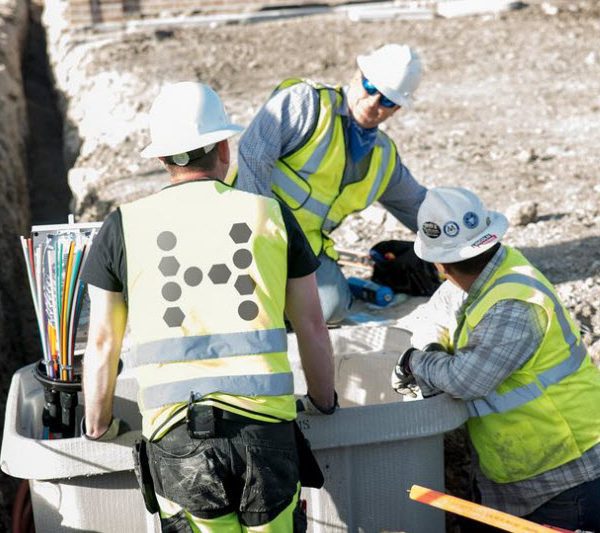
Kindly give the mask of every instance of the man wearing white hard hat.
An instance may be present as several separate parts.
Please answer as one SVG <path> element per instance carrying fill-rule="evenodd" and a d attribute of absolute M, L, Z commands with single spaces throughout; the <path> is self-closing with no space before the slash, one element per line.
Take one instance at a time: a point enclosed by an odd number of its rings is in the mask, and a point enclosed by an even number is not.
<path fill-rule="evenodd" d="M 396 145 L 378 126 L 404 108 L 410 107 L 421 77 L 421 62 L 416 52 L 407 45 L 387 44 L 368 54 L 357 56 L 358 70 L 347 87 L 335 87 L 303 79 L 289 79 L 282 82 L 260 110 L 240 140 L 236 188 L 280 198 L 291 208 L 321 264 L 317 272 L 320 299 L 326 320 L 331 323 L 340 322 L 348 312 L 352 299 L 348 284 L 337 263 L 338 257 L 331 234 L 349 214 L 359 211 L 378 201 L 395 217 L 411 230 L 416 231 L 416 214 L 426 192 L 402 163 Z"/>
<path fill-rule="evenodd" d="M 401 355 L 392 374 L 392 386 L 401 394 L 415 394 L 418 386 L 425 397 L 442 392 L 466 401 L 470 416 L 467 426 L 472 446 L 477 490 L 482 504 L 540 523 L 573 530 L 600 531 L 600 371 L 593 364 L 582 341 L 580 332 L 549 280 L 518 251 L 500 242 L 508 227 L 507 219 L 500 213 L 488 210 L 474 193 L 462 188 L 430 188 L 418 214 L 418 231 L 414 250 L 419 257 L 434 264 L 447 279 L 432 298 L 432 320 L 443 301 L 447 306 L 447 318 L 434 328 L 423 328 L 431 333 L 428 338 L 417 330 L 413 336 L 413 346 Z M 483 524 L 476 523 L 472 531 L 485 531 Z"/>
<path fill-rule="evenodd" d="M 113 397 L 122 342 L 127 320 L 132 348 L 123 361 L 137 375 L 143 438 L 137 448 L 141 486 L 148 511 L 159 512 L 163 531 L 227 532 L 232 531 L 291 532 L 302 508 L 299 503 L 301 455 L 312 461 L 314 478 L 321 474 L 294 423 L 297 411 L 291 366 L 287 356 L 287 337 L 284 312 L 296 332 L 309 393 L 298 401 L 311 414 L 332 414 L 336 407 L 331 346 L 319 303 L 314 271 L 319 264 L 289 209 L 275 200 L 234 189 L 224 183 L 229 165 L 228 139 L 242 130 L 229 119 L 219 97 L 209 86 L 194 81 L 165 85 L 150 110 L 150 143 L 141 156 L 158 158 L 170 175 L 170 183 L 160 192 L 122 206 L 109 215 L 95 239 L 82 275 L 88 285 L 91 304 L 89 340 L 84 357 L 85 418 L 82 427 L 85 438 L 100 442 L 118 438 L 122 424 L 113 415 Z"/>

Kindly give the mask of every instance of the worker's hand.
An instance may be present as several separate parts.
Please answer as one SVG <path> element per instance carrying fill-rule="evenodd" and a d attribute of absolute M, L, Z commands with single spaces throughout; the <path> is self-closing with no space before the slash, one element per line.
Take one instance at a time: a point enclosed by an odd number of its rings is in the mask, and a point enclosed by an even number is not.
<path fill-rule="evenodd" d="M 334 402 L 333 407 L 328 409 L 324 409 L 315 404 L 309 393 L 300 398 L 296 399 L 296 409 L 298 413 L 303 412 L 310 415 L 332 415 L 339 406 L 338 401 L 337 392 L 334 391 Z"/>
<path fill-rule="evenodd" d="M 425 352 L 437 351 L 446 352 L 447 354 L 447 349 L 441 343 L 435 342 L 433 342 L 428 344 L 421 350 Z"/>
<path fill-rule="evenodd" d="M 400 356 L 391 376 L 391 384 L 393 389 L 398 393 L 416 398 L 418 386 L 410 368 L 410 359 L 413 352 L 418 351 L 415 347 L 411 347 L 404 351 Z M 446 352 L 445 347 L 439 343 L 434 342 L 426 345 L 421 351 L 426 352 L 439 351 Z M 435 396 L 442 391 L 439 391 L 423 397 Z"/>
<path fill-rule="evenodd" d="M 416 390 L 418 387 L 410 369 L 409 363 L 410 357 L 417 348 L 410 347 L 400 355 L 391 375 L 391 386 L 397 393 L 415 398 L 417 397 Z"/>
<path fill-rule="evenodd" d="M 109 426 L 105 432 L 98 437 L 92 437 L 87 435 L 86 430 L 85 421 L 85 417 L 83 417 L 81 423 L 81 434 L 85 439 L 95 441 L 99 441 L 104 442 L 113 440 L 119 436 L 131 430 L 129 426 L 125 421 L 113 417 Z"/>

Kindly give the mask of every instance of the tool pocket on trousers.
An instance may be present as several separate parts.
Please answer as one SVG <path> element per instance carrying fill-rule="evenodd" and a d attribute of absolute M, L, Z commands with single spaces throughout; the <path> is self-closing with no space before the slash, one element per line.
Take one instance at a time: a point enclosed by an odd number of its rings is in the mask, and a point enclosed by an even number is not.
<path fill-rule="evenodd" d="M 246 448 L 247 462 L 245 483 L 240 504 L 240 510 L 244 512 L 262 513 L 281 508 L 290 503 L 297 489 L 298 477 L 297 455 L 295 449 L 283 448 L 274 448 L 248 445 Z"/>
<path fill-rule="evenodd" d="M 215 512 L 228 508 L 230 504 L 225 488 L 224 482 L 229 476 L 229 457 L 218 448 L 211 445 L 214 440 L 199 445 L 193 455 L 179 458 L 160 452 L 156 454 L 156 466 L 159 472 L 161 485 L 159 494 L 176 503 L 194 515 L 200 517 L 207 517 Z"/>
<path fill-rule="evenodd" d="M 153 480 L 151 475 L 149 461 L 147 451 L 147 441 L 143 440 L 136 441 L 133 449 L 134 471 L 142 494 L 145 506 L 148 512 L 153 514 L 159 511 L 158 503 L 156 498 Z"/>

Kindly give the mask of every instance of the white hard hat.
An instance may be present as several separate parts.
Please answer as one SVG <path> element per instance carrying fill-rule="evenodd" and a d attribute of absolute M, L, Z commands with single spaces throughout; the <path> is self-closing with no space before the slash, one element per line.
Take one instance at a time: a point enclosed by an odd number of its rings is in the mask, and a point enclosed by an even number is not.
<path fill-rule="evenodd" d="M 210 145 L 228 138 L 242 131 L 243 127 L 231 123 L 222 103 L 218 95 L 208 85 L 197 82 L 181 82 L 164 86 L 155 100 L 149 113 L 151 142 L 141 153 L 142 158 L 165 157 L 187 152 Z"/>
<path fill-rule="evenodd" d="M 386 44 L 368 55 L 358 55 L 357 60 L 358 66 L 364 76 L 385 96 L 401 107 L 411 107 L 413 95 L 420 82 L 422 69 L 419 57 L 408 45 Z"/>
<path fill-rule="evenodd" d="M 487 210 L 478 196 L 469 190 L 457 187 L 436 187 L 428 191 L 417 215 L 418 231 L 414 246 L 416 255 L 426 261 L 434 263 L 455 263 L 478 255 L 490 248 L 500 240 L 508 228 L 508 219 L 501 213 Z"/>

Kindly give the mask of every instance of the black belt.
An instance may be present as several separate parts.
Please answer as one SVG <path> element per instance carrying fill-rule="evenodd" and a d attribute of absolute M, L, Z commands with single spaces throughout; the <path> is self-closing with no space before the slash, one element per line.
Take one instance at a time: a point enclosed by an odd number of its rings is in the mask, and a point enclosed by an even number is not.
<path fill-rule="evenodd" d="M 249 417 L 245 416 L 213 406 L 213 412 L 215 419 L 234 422 L 247 424 L 266 425 L 272 426 L 276 423 L 281 422 L 287 422 L 278 420 L 273 422 L 264 421 Z"/>

